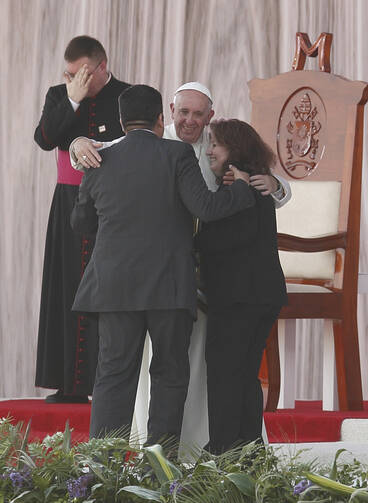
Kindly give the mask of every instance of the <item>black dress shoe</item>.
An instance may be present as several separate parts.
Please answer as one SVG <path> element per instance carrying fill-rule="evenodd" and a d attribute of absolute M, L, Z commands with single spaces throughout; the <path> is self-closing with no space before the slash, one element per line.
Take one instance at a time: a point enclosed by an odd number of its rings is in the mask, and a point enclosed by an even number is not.
<path fill-rule="evenodd" d="M 66 395 L 62 390 L 58 390 L 56 393 L 49 395 L 45 398 L 45 402 L 48 403 L 85 403 L 83 404 L 89 403 L 88 395 Z"/>

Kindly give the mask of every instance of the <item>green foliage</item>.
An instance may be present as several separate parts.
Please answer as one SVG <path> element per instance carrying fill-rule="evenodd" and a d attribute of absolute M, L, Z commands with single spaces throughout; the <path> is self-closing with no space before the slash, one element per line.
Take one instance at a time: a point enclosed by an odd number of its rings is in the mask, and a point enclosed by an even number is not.
<path fill-rule="evenodd" d="M 0 503 L 130 503 L 148 501 L 163 503 L 295 503 L 312 502 L 340 503 L 345 502 L 356 503 L 368 501 L 368 469 L 356 460 L 349 464 L 338 462 L 342 450 L 337 452 L 332 467 L 319 466 L 316 462 L 306 464 L 301 461 L 301 451 L 292 458 L 284 458 L 272 447 L 265 448 L 255 443 L 236 448 L 219 456 L 215 456 L 203 450 L 196 449 L 196 461 L 183 463 L 174 461 L 178 447 L 165 443 L 144 448 L 139 448 L 139 438 L 129 442 L 129 432 L 121 430 L 102 439 L 92 439 L 88 442 L 72 445 L 70 428 L 67 422 L 64 432 L 45 437 L 42 442 L 28 442 L 30 424 L 25 428 L 21 423 L 13 424 L 10 418 L 0 419 Z"/>

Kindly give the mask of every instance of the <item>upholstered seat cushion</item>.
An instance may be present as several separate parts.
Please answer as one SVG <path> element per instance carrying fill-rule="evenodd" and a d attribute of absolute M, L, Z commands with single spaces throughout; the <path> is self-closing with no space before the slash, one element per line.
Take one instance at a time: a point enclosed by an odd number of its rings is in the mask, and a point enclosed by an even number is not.
<path fill-rule="evenodd" d="M 335 234 L 338 230 L 338 218 L 340 199 L 341 183 L 336 181 L 290 181 L 292 197 L 289 203 L 277 211 L 277 228 L 278 232 L 306 238 L 312 238 Z M 286 278 L 310 278 L 333 279 L 335 270 L 335 251 L 309 253 L 280 251 L 280 260 Z"/>
<path fill-rule="evenodd" d="M 290 283 L 286 282 L 287 289 L 287 293 L 333 293 L 328 289 L 324 287 L 317 285 L 300 284 Z"/>

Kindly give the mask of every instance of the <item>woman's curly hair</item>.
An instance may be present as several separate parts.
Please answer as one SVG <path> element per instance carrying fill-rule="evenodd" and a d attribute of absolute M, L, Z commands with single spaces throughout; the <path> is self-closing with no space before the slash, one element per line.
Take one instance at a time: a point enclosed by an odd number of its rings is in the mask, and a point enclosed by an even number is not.
<path fill-rule="evenodd" d="M 228 163 L 236 166 L 239 170 L 248 172 L 250 175 L 261 174 L 271 174 L 270 170 L 274 165 L 276 161 L 276 156 L 272 150 L 262 139 L 252 126 L 243 121 L 236 119 L 221 119 L 210 122 L 210 129 L 216 139 L 218 144 L 224 146 L 228 149 L 229 153 Z"/>

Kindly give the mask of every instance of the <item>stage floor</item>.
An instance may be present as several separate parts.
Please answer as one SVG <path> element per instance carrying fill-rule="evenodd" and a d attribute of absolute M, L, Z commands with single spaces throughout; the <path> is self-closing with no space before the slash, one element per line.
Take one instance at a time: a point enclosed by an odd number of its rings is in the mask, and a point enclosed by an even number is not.
<path fill-rule="evenodd" d="M 264 416 L 268 438 L 271 443 L 339 442 L 340 438 L 341 422 L 347 418 L 363 418 L 368 419 L 368 402 L 364 402 L 364 411 L 322 411 L 322 403 L 317 401 L 297 401 L 295 409 L 288 409 L 278 410 L 273 413 L 266 412 Z M 63 431 L 67 420 L 73 430 L 72 435 L 73 441 L 88 441 L 88 434 L 90 414 L 90 404 L 47 404 L 41 399 L 17 399 L 0 401 L 0 417 L 12 417 L 15 422 L 22 421 L 26 423 L 32 418 L 30 440 L 41 439 L 58 431 Z"/>

